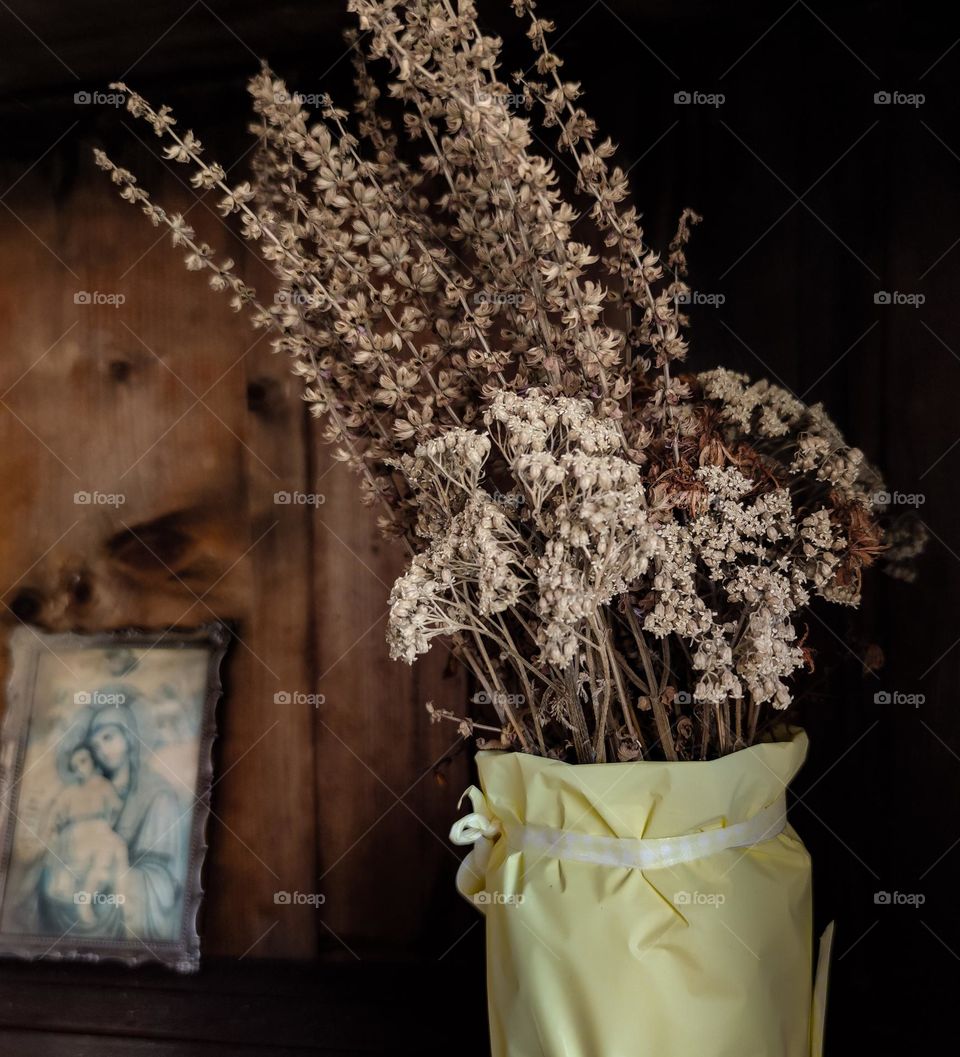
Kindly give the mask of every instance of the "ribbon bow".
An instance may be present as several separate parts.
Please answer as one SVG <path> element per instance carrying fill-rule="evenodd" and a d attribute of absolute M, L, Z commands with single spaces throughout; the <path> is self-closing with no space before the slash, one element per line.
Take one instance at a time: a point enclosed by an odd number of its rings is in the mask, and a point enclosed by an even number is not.
<path fill-rule="evenodd" d="M 491 817 L 490 808 L 480 788 L 470 785 L 458 801 L 458 808 L 468 796 L 474 810 L 453 824 L 449 836 L 454 844 L 473 847 L 457 869 L 456 884 L 458 891 L 473 902 L 477 892 L 482 891 L 485 885 L 486 870 L 494 843 L 502 831 L 501 822 Z"/>

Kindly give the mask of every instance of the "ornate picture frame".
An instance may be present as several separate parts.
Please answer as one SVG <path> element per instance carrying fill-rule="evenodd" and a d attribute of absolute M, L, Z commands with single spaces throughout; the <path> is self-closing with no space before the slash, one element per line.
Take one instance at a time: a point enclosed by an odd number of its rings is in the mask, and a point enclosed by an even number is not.
<path fill-rule="evenodd" d="M 213 779 L 212 748 L 216 733 L 215 711 L 221 692 L 220 668 L 231 636 L 228 627 L 217 622 L 194 629 L 153 632 L 137 629 L 91 633 L 49 633 L 22 625 L 10 637 L 11 666 L 0 743 L 0 955 L 33 959 L 118 960 L 130 965 L 158 962 L 185 973 L 199 968 L 200 944 L 197 921 L 203 891 L 201 877 Z"/>

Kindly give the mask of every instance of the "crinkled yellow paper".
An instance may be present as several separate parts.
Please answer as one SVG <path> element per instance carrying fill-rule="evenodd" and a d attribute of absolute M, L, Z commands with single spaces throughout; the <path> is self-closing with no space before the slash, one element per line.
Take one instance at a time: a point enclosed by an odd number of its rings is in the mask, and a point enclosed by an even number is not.
<path fill-rule="evenodd" d="M 544 826 L 583 834 L 635 839 L 675 837 L 745 821 L 781 796 L 805 759 L 807 738 L 795 731 L 792 740 L 758 745 L 714 761 L 572 765 L 520 753 L 480 752 L 477 764 L 493 828 L 499 827 L 480 877 L 464 870 L 457 883 L 486 915 L 488 988 L 493 1057 L 809 1057 L 811 1052 L 812 962 L 811 868 L 808 853 L 789 824 L 776 837 L 748 848 L 732 848 L 679 865 L 643 870 L 570 861 L 512 847 L 524 826 Z"/>

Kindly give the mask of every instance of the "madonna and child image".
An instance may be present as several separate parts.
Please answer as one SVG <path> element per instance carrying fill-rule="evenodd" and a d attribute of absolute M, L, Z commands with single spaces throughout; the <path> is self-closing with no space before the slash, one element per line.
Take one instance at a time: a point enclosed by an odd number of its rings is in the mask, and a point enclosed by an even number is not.
<path fill-rule="evenodd" d="M 28 955 L 122 956 L 130 960 L 167 960 L 179 968 L 191 968 L 196 952 L 194 921 L 199 894 L 198 878 L 209 784 L 209 744 L 212 734 L 211 641 L 111 641 L 108 636 L 42 636 L 34 641 L 20 635 L 13 647 L 13 670 L 4 725 L 4 759 L 14 764 L 4 775 L 2 893 L 0 908 L 0 950 Z"/>

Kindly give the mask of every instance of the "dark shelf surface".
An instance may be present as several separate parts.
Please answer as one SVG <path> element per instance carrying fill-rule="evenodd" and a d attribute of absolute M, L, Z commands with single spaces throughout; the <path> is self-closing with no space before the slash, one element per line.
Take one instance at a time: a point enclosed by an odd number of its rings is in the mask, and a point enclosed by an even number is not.
<path fill-rule="evenodd" d="M 484 1007 L 465 1021 L 459 1012 L 482 991 L 482 965 L 474 971 L 440 964 L 363 963 L 359 965 L 225 960 L 207 962 L 196 976 L 181 976 L 155 967 L 131 970 L 106 965 L 0 962 L 0 1053 L 29 1057 L 237 1057 L 249 1054 L 276 1057 L 310 1054 L 339 1057 L 379 1054 L 395 1057 L 457 1054 L 466 1057 L 488 1053 Z"/>

